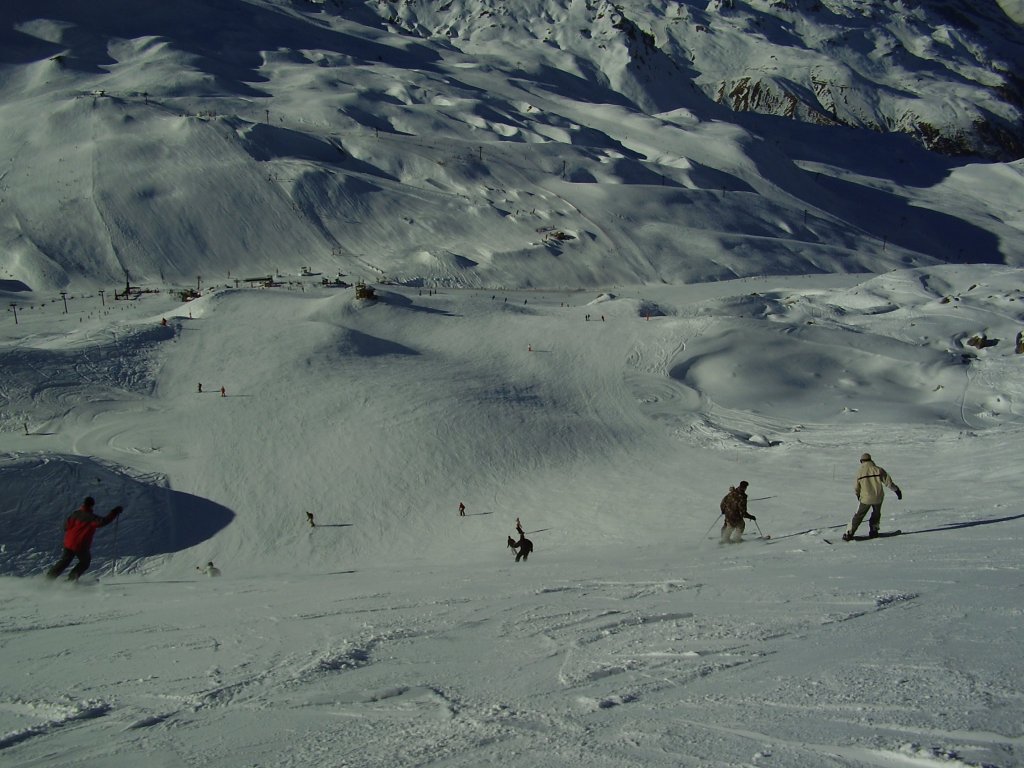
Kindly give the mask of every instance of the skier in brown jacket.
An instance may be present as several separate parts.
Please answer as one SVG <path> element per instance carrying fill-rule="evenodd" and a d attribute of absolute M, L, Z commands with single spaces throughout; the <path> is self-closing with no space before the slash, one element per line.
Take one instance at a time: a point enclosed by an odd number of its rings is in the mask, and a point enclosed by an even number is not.
<path fill-rule="evenodd" d="M 721 501 L 720 508 L 725 520 L 721 532 L 721 543 L 736 543 L 740 541 L 745 528 L 744 519 L 756 520 L 756 517 L 747 513 L 747 498 L 746 489 L 749 485 L 747 481 L 741 481 L 737 486 L 731 487 L 728 493 Z"/>

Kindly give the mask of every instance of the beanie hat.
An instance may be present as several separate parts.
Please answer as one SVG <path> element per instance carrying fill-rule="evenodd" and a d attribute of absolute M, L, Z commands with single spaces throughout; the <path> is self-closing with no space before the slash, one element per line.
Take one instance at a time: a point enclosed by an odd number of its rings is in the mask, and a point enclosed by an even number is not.
<path fill-rule="evenodd" d="M 95 505 L 95 501 L 93 497 L 89 496 L 84 498 L 83 505 L 86 506 L 90 506 L 90 507 Z"/>
<path fill-rule="evenodd" d="M 867 461 L 871 461 L 872 459 L 871 455 L 868 453 L 863 453 L 860 458 L 861 463 L 862 462 Z"/>

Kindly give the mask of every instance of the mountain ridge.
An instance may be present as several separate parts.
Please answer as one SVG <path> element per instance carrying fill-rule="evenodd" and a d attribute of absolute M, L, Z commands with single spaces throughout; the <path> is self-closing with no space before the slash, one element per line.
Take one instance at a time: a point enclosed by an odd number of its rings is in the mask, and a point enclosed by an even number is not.
<path fill-rule="evenodd" d="M 85 6 L 70 2 L 50 3 L 45 14 L 19 0 L 0 10 L 0 126 L 0 244 L 7 256 L 0 277 L 41 292 L 82 285 L 187 284 L 314 268 L 328 275 L 420 285 L 577 288 L 621 283 L 694 282 L 748 275 L 875 271 L 942 262 L 1021 263 L 1024 253 L 1013 195 L 1023 184 L 1020 163 L 945 156 L 921 147 L 958 139 L 960 127 L 928 137 L 855 128 L 819 70 L 800 90 L 793 75 L 812 51 L 795 45 L 829 30 L 814 19 L 845 20 L 865 62 L 880 43 L 906 12 L 900 60 L 917 65 L 932 94 L 946 76 L 961 88 L 949 111 L 958 127 L 988 100 L 962 109 L 964 94 L 992 95 L 952 67 L 1017 92 L 1007 73 L 1024 33 L 1008 26 L 1005 42 L 991 40 L 999 6 L 989 2 L 976 11 L 961 3 L 778 3 L 673 3 L 663 11 L 640 4 L 463 2 L 345 5 L 275 0 L 229 0 L 145 9 L 116 0 Z M 1011 197 L 964 208 L 954 177 L 998 174 Z M 965 27 L 924 34 L 939 6 L 966 19 Z M 747 67 L 776 58 L 781 71 L 753 80 L 745 69 L 725 74 L 730 60 Z M 929 65 L 937 34 L 957 43 L 947 62 Z M 901 71 L 881 55 L 871 64 L 890 81 Z M 844 110 L 872 101 L 847 89 Z M 840 117 L 827 127 L 794 118 Z"/>

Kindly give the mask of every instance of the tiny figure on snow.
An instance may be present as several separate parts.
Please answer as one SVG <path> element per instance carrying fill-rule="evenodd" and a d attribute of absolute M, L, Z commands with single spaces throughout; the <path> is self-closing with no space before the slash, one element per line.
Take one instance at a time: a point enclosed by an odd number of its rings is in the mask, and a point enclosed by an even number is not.
<path fill-rule="evenodd" d="M 94 513 L 95 501 L 92 496 L 87 496 L 79 508 L 68 517 L 65 523 L 65 531 L 62 557 L 48 571 L 46 575 L 48 579 L 56 579 L 71 562 L 74 558 L 78 557 L 78 562 L 68 576 L 68 581 L 76 581 L 89 567 L 91 560 L 91 543 L 97 529 L 115 521 L 123 511 L 123 507 L 115 506 L 106 516 L 100 517 Z"/>
<path fill-rule="evenodd" d="M 161 321 L 161 326 L 165 327 L 169 324 L 168 323 L 166 318 L 162 318 Z"/>
<path fill-rule="evenodd" d="M 306 513 L 307 521 L 310 527 L 316 527 L 313 513 L 307 511 Z"/>
<path fill-rule="evenodd" d="M 226 389 L 223 385 L 220 389 L 220 396 L 222 397 L 226 397 Z"/>
<path fill-rule="evenodd" d="M 203 391 L 202 384 L 201 382 L 197 384 L 197 391 L 198 393 L 202 393 Z"/>
<path fill-rule="evenodd" d="M 747 481 L 741 481 L 738 486 L 730 487 L 729 491 L 720 503 L 720 509 L 725 519 L 721 532 L 721 543 L 737 543 L 741 541 L 745 526 L 745 519 L 756 520 L 756 517 L 747 513 L 747 495 L 746 490 L 749 484 Z"/>
<path fill-rule="evenodd" d="M 529 555 L 533 550 L 533 543 L 520 532 L 520 537 L 518 541 L 514 540 L 511 536 L 508 537 L 507 548 L 512 548 L 516 553 L 515 561 L 517 562 L 521 559 L 526 562 Z"/>
<path fill-rule="evenodd" d="M 460 516 L 465 516 L 465 510 L 466 508 L 464 503 L 460 502 L 458 507 L 459 515 Z"/>
<path fill-rule="evenodd" d="M 859 504 L 848 528 L 842 537 L 845 542 L 853 539 L 857 529 L 870 509 L 869 526 L 869 538 L 878 537 L 881 518 L 881 508 L 884 497 L 884 487 L 890 488 L 896 495 L 898 499 L 902 499 L 902 491 L 885 470 L 874 463 L 869 453 L 863 453 L 860 459 L 860 466 L 855 483 L 855 491 Z"/>
<path fill-rule="evenodd" d="M 221 571 L 216 567 L 212 561 L 210 561 L 204 566 L 197 566 L 197 570 L 210 577 L 217 577 L 221 576 Z"/>
<path fill-rule="evenodd" d="M 524 533 L 519 517 L 517 517 L 515 523 L 515 527 L 518 534 L 522 537 Z"/>

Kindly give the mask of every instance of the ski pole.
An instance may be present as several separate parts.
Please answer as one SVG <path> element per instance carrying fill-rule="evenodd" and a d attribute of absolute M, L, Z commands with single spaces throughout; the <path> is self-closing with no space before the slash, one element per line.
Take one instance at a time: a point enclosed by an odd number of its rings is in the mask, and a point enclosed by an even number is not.
<path fill-rule="evenodd" d="M 710 533 L 717 523 L 718 518 L 722 516 L 723 513 L 720 513 L 720 514 L 715 520 L 706 532 L 705 537 Z"/>
<path fill-rule="evenodd" d="M 765 538 L 764 535 L 759 526 L 756 519 L 754 521 L 758 531 L 761 538 Z"/>
<path fill-rule="evenodd" d="M 117 571 L 117 547 L 118 529 L 120 516 L 114 519 L 115 525 L 113 541 L 113 547 L 112 545 L 114 563 L 113 567 L 113 571 L 116 575 Z"/>

